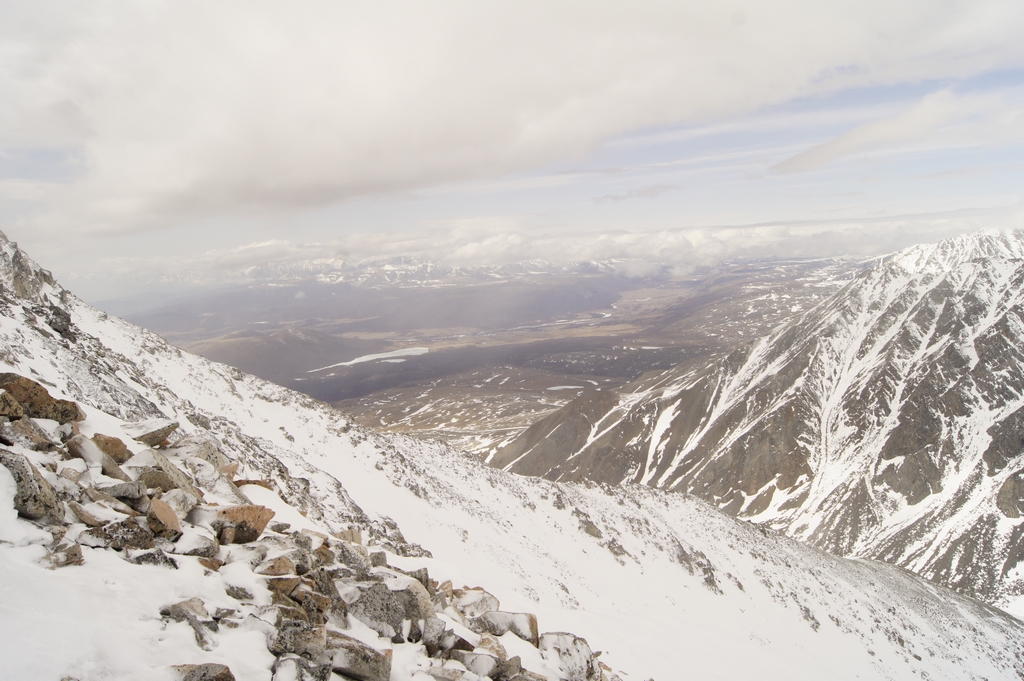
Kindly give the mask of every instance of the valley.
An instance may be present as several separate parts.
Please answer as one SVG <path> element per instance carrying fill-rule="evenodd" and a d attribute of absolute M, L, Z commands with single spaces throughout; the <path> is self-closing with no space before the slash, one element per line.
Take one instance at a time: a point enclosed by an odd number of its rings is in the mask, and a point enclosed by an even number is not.
<path fill-rule="evenodd" d="M 629 278 L 615 274 L 611 264 L 580 266 L 571 272 L 539 263 L 508 270 L 445 271 L 404 262 L 368 265 L 340 280 L 336 277 L 265 282 L 240 290 L 192 300 L 129 317 L 187 350 L 233 366 L 338 406 L 361 424 L 393 432 L 440 438 L 485 457 L 542 417 L 567 403 L 585 388 L 616 389 L 650 371 L 664 370 L 726 351 L 747 340 L 761 336 L 796 313 L 811 308 L 851 279 L 866 263 L 834 259 L 813 261 L 762 261 L 735 263 L 684 277 Z M 351 362 L 375 354 L 400 353 L 411 348 L 427 348 L 425 353 Z"/>

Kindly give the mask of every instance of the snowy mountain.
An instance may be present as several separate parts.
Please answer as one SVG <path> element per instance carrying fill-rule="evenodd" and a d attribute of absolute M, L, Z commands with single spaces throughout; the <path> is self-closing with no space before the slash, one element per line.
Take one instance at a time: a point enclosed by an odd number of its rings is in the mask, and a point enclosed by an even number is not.
<path fill-rule="evenodd" d="M 174 348 L 160 338 L 80 302 L 3 238 L 0 242 L 0 386 L 0 426 L 0 652 L 5 678 L 146 679 L 478 679 L 502 681 L 707 678 L 817 679 L 1008 678 L 1024 674 L 1019 648 L 1024 624 L 1000 611 L 886 564 L 839 558 L 729 516 L 694 498 L 641 485 L 565 484 L 503 472 L 441 445 L 353 428 L 338 411 L 302 395 Z"/>
<path fill-rule="evenodd" d="M 649 375 L 619 394 L 588 394 L 532 427 L 492 459 L 494 465 L 512 471 L 560 480 L 626 481 L 695 494 L 730 513 L 772 527 L 834 553 L 883 560 L 990 602 L 1008 605 L 1024 591 L 1020 570 L 1024 507 L 1024 362 L 1024 233 L 1002 235 L 975 234 L 903 251 L 882 261 L 826 301 L 762 339 L 714 361 Z"/>

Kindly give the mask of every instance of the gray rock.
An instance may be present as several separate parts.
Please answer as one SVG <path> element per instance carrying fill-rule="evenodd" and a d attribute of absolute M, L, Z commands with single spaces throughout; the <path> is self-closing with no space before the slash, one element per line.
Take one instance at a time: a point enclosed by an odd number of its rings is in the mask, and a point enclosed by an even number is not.
<path fill-rule="evenodd" d="M 437 617 L 431 617 L 424 620 L 422 631 L 421 643 L 425 646 L 428 655 L 432 657 L 441 649 L 442 640 L 446 632 L 445 623 Z"/>
<path fill-rule="evenodd" d="M 152 457 L 158 468 L 170 478 L 174 485 L 174 489 L 181 489 L 197 499 L 202 499 L 203 495 L 194 485 L 190 477 L 162 454 L 155 450 L 149 450 L 145 453 Z"/>
<path fill-rule="evenodd" d="M 524 640 L 529 642 L 536 647 L 539 642 L 539 633 L 536 615 L 528 613 L 514 613 L 498 611 L 490 611 L 470 621 L 469 625 L 474 631 L 490 633 L 495 636 L 501 636 L 509 632 Z"/>
<path fill-rule="evenodd" d="M 335 547 L 338 560 L 342 564 L 352 568 L 358 572 L 366 572 L 372 567 L 368 551 L 363 546 L 345 541 L 340 541 Z"/>
<path fill-rule="evenodd" d="M 59 448 L 58 444 L 52 441 L 48 435 L 31 419 L 26 418 L 13 421 L 0 423 L 0 442 L 9 446 L 19 445 L 31 450 L 40 451 L 53 451 Z"/>
<path fill-rule="evenodd" d="M 274 674 L 273 681 L 329 681 L 332 675 L 332 670 L 330 664 L 316 664 L 296 655 L 290 654 L 283 654 L 276 659 L 272 669 Z"/>
<path fill-rule="evenodd" d="M 16 483 L 17 489 L 14 500 L 14 506 L 20 516 L 28 519 L 57 524 L 63 523 L 65 513 L 54 489 L 31 463 L 22 455 L 5 450 L 0 450 L 0 463 L 9 470 Z"/>
<path fill-rule="evenodd" d="M 135 551 L 131 550 L 127 551 L 127 561 L 136 565 L 152 565 L 174 569 L 178 569 L 178 563 L 171 557 L 159 549 L 151 549 L 153 550 Z"/>
<path fill-rule="evenodd" d="M 247 600 L 251 601 L 255 596 L 247 588 L 235 585 L 228 585 L 225 590 L 228 596 L 236 600 L 243 601 Z"/>
<path fill-rule="evenodd" d="M 514 657 L 508 660 L 502 660 L 492 655 L 458 650 L 453 650 L 450 655 L 452 659 L 459 661 L 471 672 L 481 677 L 487 677 L 497 681 L 505 681 L 522 672 L 522 665 L 519 657 Z"/>
<path fill-rule="evenodd" d="M 336 632 L 330 632 L 327 649 L 317 659 L 318 663 L 329 665 L 333 671 L 359 681 L 389 681 L 391 672 L 392 650 L 378 651 L 352 638 Z"/>
<path fill-rule="evenodd" d="M 157 446 L 166 440 L 169 435 L 179 427 L 179 423 L 173 420 L 157 418 L 139 422 L 123 425 L 122 430 L 130 437 L 151 447 Z"/>
<path fill-rule="evenodd" d="M 598 664 L 586 640 L 569 633 L 559 632 L 552 632 L 541 635 L 539 639 L 539 648 L 543 657 L 559 666 L 563 674 L 562 678 L 566 681 L 601 681 L 602 673 Z"/>
<path fill-rule="evenodd" d="M 149 530 L 144 528 L 133 518 L 129 518 L 122 521 L 110 523 L 101 527 L 92 528 L 82 533 L 79 538 L 79 542 L 85 545 L 95 547 L 108 547 L 115 550 L 136 549 L 154 549 L 154 536 Z"/>
<path fill-rule="evenodd" d="M 131 482 L 131 480 L 110 456 L 106 454 L 90 439 L 81 434 L 77 434 L 68 439 L 65 444 L 70 455 L 82 459 L 91 465 L 100 465 L 103 475 L 126 482 Z"/>
<path fill-rule="evenodd" d="M 327 631 L 325 626 L 317 626 L 301 621 L 288 621 L 281 625 L 276 641 L 271 650 L 274 654 L 291 653 L 313 659 L 318 657 L 327 648 Z"/>
<path fill-rule="evenodd" d="M 200 598 L 192 598 L 161 609 L 161 615 L 179 622 L 186 622 L 193 630 L 197 644 L 204 650 L 210 651 L 216 645 L 209 630 L 199 619 L 209 620 L 209 614 Z"/>
<path fill-rule="evenodd" d="M 353 603 L 349 604 L 349 613 L 381 635 L 393 640 L 397 637 L 401 643 L 402 622 L 405 618 L 405 609 L 403 605 L 390 589 L 381 583 L 376 583 L 369 587 L 361 589 L 358 600 Z"/>
<path fill-rule="evenodd" d="M 415 621 L 424 620 L 434 617 L 435 611 L 430 595 L 420 583 L 416 581 L 411 583 L 403 589 L 391 592 L 403 607 L 405 618 Z"/>
<path fill-rule="evenodd" d="M 235 677 L 228 666 L 220 664 L 210 663 L 195 665 L 178 665 L 173 668 L 179 675 L 180 681 L 235 681 Z"/>
<path fill-rule="evenodd" d="M 477 618 L 487 612 L 499 610 L 500 604 L 497 598 L 482 588 L 458 590 L 454 591 L 454 604 L 457 610 L 470 619 Z"/>
<path fill-rule="evenodd" d="M 123 482 L 118 484 L 108 485 L 97 485 L 96 488 L 105 493 L 117 498 L 138 499 L 146 496 L 147 488 L 143 482 L 137 481 Z"/>
<path fill-rule="evenodd" d="M 166 449 L 167 453 L 184 459 L 192 457 L 197 457 L 211 464 L 218 470 L 228 465 L 230 461 L 213 439 L 191 436 L 183 438 Z"/>

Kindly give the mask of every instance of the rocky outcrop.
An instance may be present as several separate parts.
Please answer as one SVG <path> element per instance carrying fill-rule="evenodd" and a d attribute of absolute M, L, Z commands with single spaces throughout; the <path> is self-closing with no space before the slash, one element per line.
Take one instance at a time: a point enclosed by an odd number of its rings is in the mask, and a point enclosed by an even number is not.
<path fill-rule="evenodd" d="M 288 523 L 270 523 L 276 512 L 260 504 L 227 504 L 243 494 L 218 471 L 233 463 L 213 440 L 183 439 L 158 451 L 151 448 L 134 455 L 116 438 L 89 436 L 67 431 L 65 442 L 33 456 L 43 457 L 45 476 L 24 454 L 0 449 L 0 461 L 17 483 L 14 505 L 21 516 L 48 527 L 56 539 L 47 547 L 46 564 L 52 568 L 68 568 L 89 563 L 94 551 L 111 551 L 130 564 L 152 569 L 177 570 L 193 560 L 211 575 L 230 565 L 224 572 L 261 588 L 259 600 L 249 587 L 229 585 L 226 595 L 238 602 L 237 608 L 210 608 L 197 596 L 163 606 L 158 612 L 170 626 L 187 626 L 199 650 L 214 651 L 220 644 L 219 632 L 243 626 L 264 632 L 268 651 L 275 656 L 274 680 L 325 679 L 333 675 L 366 681 L 390 681 L 394 646 L 414 645 L 425 660 L 419 665 L 436 678 L 487 678 L 497 681 L 530 681 L 548 678 L 525 668 L 519 656 L 509 656 L 498 638 L 511 633 L 534 647 L 551 668 L 564 669 L 563 679 L 576 679 L 578 669 L 597 664 L 585 644 L 567 635 L 540 635 L 534 614 L 501 612 L 498 598 L 481 587 L 457 587 L 431 579 L 426 567 L 400 569 L 388 563 L 404 540 L 395 522 L 385 519 L 378 526 L 348 527 L 335 534 L 305 530 L 293 531 Z M 235 678 L 228 666 L 209 663 L 176 665 L 173 669 L 180 679 L 218 681 Z M 154 429 L 152 424 L 122 428 L 129 433 L 146 432 L 150 444 L 164 444 L 167 422 Z M 381 644 L 376 646 L 349 634 L 355 622 L 378 633 Z M 279 483 L 251 478 L 249 484 L 276 491 Z M 375 537 L 375 551 L 361 544 L 364 534 Z M 598 676 L 586 681 L 603 681 L 615 678 Z M 417 546 L 403 553 L 423 554 Z"/>
<path fill-rule="evenodd" d="M 179 423 L 169 419 L 150 419 L 150 420 L 132 423 L 122 426 L 122 430 L 133 439 L 151 447 L 155 447 L 166 441 L 169 435 L 179 427 Z"/>
<path fill-rule="evenodd" d="M 22 407 L 24 414 L 30 417 L 54 420 L 61 424 L 85 420 L 85 415 L 76 402 L 51 397 L 47 389 L 36 381 L 11 373 L 1 373 L 0 378 L 0 387 Z"/>

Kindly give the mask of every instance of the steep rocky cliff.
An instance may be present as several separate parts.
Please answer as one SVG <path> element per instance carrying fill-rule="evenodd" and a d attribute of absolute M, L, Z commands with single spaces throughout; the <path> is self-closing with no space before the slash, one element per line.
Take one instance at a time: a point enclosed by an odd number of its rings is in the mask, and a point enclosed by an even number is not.
<path fill-rule="evenodd" d="M 536 425 L 495 457 L 492 464 L 512 471 L 566 481 L 586 478 L 610 483 L 633 482 L 696 494 L 730 513 L 765 524 L 837 554 L 876 558 L 897 564 L 967 594 L 1003 604 L 1011 603 L 1024 589 L 1017 567 L 1022 555 L 1024 492 L 1024 362 L 1024 234 L 976 234 L 909 249 L 883 260 L 830 299 L 765 338 L 711 362 L 646 376 L 621 394 L 594 402 L 587 396 Z M 590 404 L 612 405 L 594 411 Z"/>

